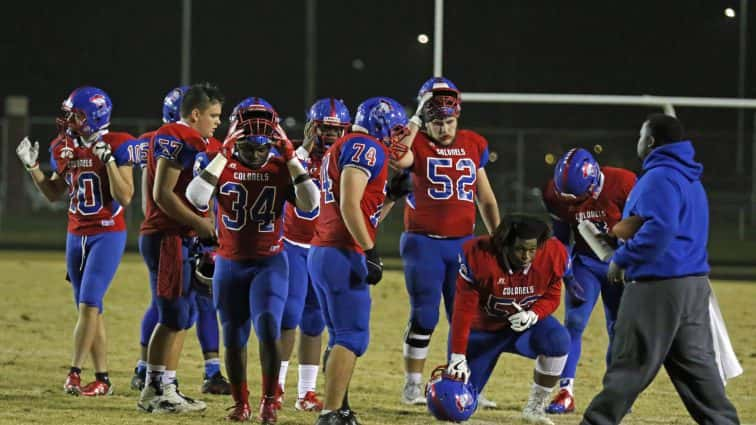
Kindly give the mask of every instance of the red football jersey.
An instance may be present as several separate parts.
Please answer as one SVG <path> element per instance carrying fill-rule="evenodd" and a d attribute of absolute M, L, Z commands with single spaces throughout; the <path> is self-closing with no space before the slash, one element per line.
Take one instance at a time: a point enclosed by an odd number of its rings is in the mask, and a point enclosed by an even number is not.
<path fill-rule="evenodd" d="M 588 220 L 594 223 L 600 231 L 607 232 L 622 218 L 622 213 L 626 200 L 636 181 L 635 173 L 624 169 L 612 167 L 600 167 L 604 177 L 602 185 L 596 198 L 592 197 L 578 203 L 563 199 L 556 192 L 553 179 L 550 179 L 543 191 L 543 199 L 547 209 L 554 219 L 564 222 L 570 226 L 575 240 L 574 253 L 594 256 L 592 251 L 577 230 L 578 223 L 583 220 Z"/>
<path fill-rule="evenodd" d="M 152 196 L 154 184 L 156 167 L 158 158 L 164 158 L 180 166 L 181 171 L 173 191 L 177 194 L 187 207 L 199 215 L 205 215 L 190 204 L 185 197 L 186 187 L 193 177 L 193 167 L 197 153 L 206 151 L 210 142 L 202 137 L 198 132 L 182 122 L 164 124 L 157 130 L 150 141 L 147 158 L 147 188 L 148 192 L 146 210 L 146 216 L 141 226 L 141 234 L 150 234 L 159 232 L 187 236 L 193 235 L 194 231 L 188 226 L 182 224 L 170 217 L 157 206 Z"/>
<path fill-rule="evenodd" d="M 108 175 L 103 162 L 91 151 L 91 147 L 84 146 L 78 139 L 59 136 L 51 142 L 51 166 L 55 173 L 64 178 L 69 188 L 68 232 L 77 235 L 90 235 L 106 232 L 126 230 L 122 206 L 111 197 Z M 103 140 L 111 146 L 117 165 L 126 165 L 133 162 L 126 149 L 121 148 L 134 138 L 129 134 L 121 132 L 107 132 L 102 136 Z"/>
<path fill-rule="evenodd" d="M 287 202 L 285 206 L 284 219 L 284 238 L 289 241 L 299 245 L 308 246 L 314 234 L 315 227 L 315 223 L 320 214 L 320 209 L 319 207 L 309 212 L 298 209 L 293 203 Z M 323 158 L 318 158 L 310 157 L 308 160 L 303 162 L 303 165 L 308 172 L 315 184 L 320 187 L 319 179 L 320 167 Z"/>
<path fill-rule="evenodd" d="M 230 158 L 218 181 L 216 194 L 219 243 L 218 254 L 225 258 L 238 261 L 270 256 L 279 253 L 283 247 L 281 237 L 283 208 L 286 201 L 293 198 L 293 188 L 290 174 L 283 158 L 272 155 L 260 169 L 250 169 L 234 158 Z"/>
<path fill-rule="evenodd" d="M 448 146 L 442 146 L 434 142 L 423 132 L 418 132 L 412 146 L 414 162 L 411 168 L 413 175 L 413 191 L 407 198 L 404 217 L 406 231 L 448 237 L 463 237 L 473 233 L 476 218 L 475 201 L 477 190 L 477 171 L 488 163 L 488 142 L 481 135 L 469 130 L 458 130 L 454 141 Z"/>
<path fill-rule="evenodd" d="M 552 314 L 557 308 L 560 302 L 562 277 L 568 261 L 566 248 L 555 238 L 550 238 L 536 252 L 534 260 L 527 268 L 514 272 L 505 264 L 503 268 L 493 249 L 490 236 L 482 236 L 467 241 L 463 246 L 460 256 L 460 263 L 452 322 L 451 348 L 453 353 L 465 353 L 470 330 L 497 331 L 510 327 L 509 316 L 519 311 L 512 304 L 517 303 L 525 310 L 532 310 L 542 319 Z"/>
<path fill-rule="evenodd" d="M 385 198 L 388 172 L 388 148 L 381 142 L 371 136 L 361 133 L 350 133 L 333 144 L 324 155 L 320 171 L 321 198 L 320 205 L 320 216 L 316 222 L 314 236 L 310 244 L 317 246 L 326 246 L 344 248 L 362 252 L 362 249 L 345 226 L 340 210 L 340 182 L 341 174 L 345 167 L 355 167 L 364 171 L 370 177 L 361 201 L 361 209 L 371 240 L 375 240 L 378 222 Z"/>

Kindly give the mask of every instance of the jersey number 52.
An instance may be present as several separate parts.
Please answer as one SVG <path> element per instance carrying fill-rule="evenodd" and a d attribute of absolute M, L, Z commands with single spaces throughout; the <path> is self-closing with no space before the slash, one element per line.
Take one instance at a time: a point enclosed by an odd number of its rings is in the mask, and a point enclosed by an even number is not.
<path fill-rule="evenodd" d="M 473 202 L 474 198 L 473 186 L 476 182 L 477 174 L 475 164 L 470 158 L 459 158 L 454 165 L 453 159 L 447 158 L 427 157 L 427 178 L 433 185 L 427 189 L 427 193 L 430 198 L 436 200 L 446 200 L 451 198 L 456 193 L 457 199 L 464 201 Z M 455 182 L 450 174 L 452 170 L 456 171 L 454 175 L 459 175 Z"/>

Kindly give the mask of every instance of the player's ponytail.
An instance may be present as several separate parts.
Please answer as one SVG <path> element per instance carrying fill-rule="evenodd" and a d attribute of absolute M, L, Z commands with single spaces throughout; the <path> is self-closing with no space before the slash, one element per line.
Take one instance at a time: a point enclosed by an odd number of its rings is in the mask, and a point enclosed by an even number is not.
<path fill-rule="evenodd" d="M 493 246 L 499 256 L 504 253 L 506 248 L 513 245 L 516 238 L 525 239 L 537 239 L 538 248 L 551 236 L 551 230 L 546 222 L 534 216 L 523 214 L 512 214 L 503 218 L 491 236 Z"/>

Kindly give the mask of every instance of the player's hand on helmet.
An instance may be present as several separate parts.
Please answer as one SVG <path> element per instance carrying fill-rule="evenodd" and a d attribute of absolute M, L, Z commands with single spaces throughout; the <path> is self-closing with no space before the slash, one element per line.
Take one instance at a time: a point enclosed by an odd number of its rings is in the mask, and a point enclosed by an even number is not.
<path fill-rule="evenodd" d="M 366 280 L 368 284 L 373 285 L 377 284 L 381 280 L 383 271 L 383 264 L 382 260 L 375 247 L 368 250 L 365 250 L 366 262 L 368 273 Z"/>
<path fill-rule="evenodd" d="M 112 155 L 112 151 L 110 145 L 104 141 L 100 140 L 94 144 L 92 148 L 92 152 L 105 164 L 115 159 Z"/>
<path fill-rule="evenodd" d="M 568 276 L 564 276 L 563 279 L 564 284 L 567 291 L 571 297 L 573 305 L 580 305 L 586 301 L 584 288 L 582 286 L 572 274 Z"/>
<path fill-rule="evenodd" d="M 215 228 L 213 220 L 210 218 L 202 218 L 200 221 L 199 227 L 194 230 L 197 232 L 198 239 L 203 246 L 213 246 L 217 245 L 217 237 Z"/>
<path fill-rule="evenodd" d="M 225 156 L 229 156 L 231 152 L 233 152 L 234 147 L 237 141 L 244 136 L 244 130 L 240 128 L 237 129 L 234 122 L 229 130 L 228 134 L 223 142 L 223 148 L 221 151 Z"/>
<path fill-rule="evenodd" d="M 609 283 L 614 284 L 623 284 L 625 279 L 624 274 L 624 270 L 618 265 L 614 261 L 610 261 L 607 273 L 607 279 Z"/>
<path fill-rule="evenodd" d="M 509 316 L 508 319 L 509 320 L 511 329 L 517 332 L 522 332 L 526 330 L 536 324 L 538 320 L 538 316 L 535 312 L 528 310 L 523 310 Z"/>
<path fill-rule="evenodd" d="M 463 381 L 467 384 L 470 377 L 470 370 L 465 355 L 463 354 L 452 353 L 446 370 L 446 374 L 458 380 Z"/>
<path fill-rule="evenodd" d="M 28 171 L 39 167 L 38 159 L 39 155 L 39 142 L 36 140 L 33 144 L 28 137 L 25 137 L 19 144 L 16 149 L 17 156 Z"/>
<path fill-rule="evenodd" d="M 289 139 L 283 138 L 284 139 L 279 139 L 275 141 L 273 145 L 279 153 L 284 159 L 287 162 L 296 157 L 294 147 L 292 143 Z"/>
<path fill-rule="evenodd" d="M 432 91 L 427 91 L 420 97 L 416 111 L 414 115 L 410 118 L 410 122 L 415 123 L 418 127 L 422 127 L 423 123 L 423 112 L 425 105 L 433 96 Z"/>
<path fill-rule="evenodd" d="M 392 201 L 395 201 L 411 193 L 413 189 L 411 176 L 410 172 L 399 172 L 392 177 L 389 181 L 387 189 L 387 198 Z"/>
<path fill-rule="evenodd" d="M 309 153 L 311 153 L 314 147 L 317 136 L 316 133 L 316 125 L 314 121 L 309 121 L 305 124 L 304 131 L 304 137 L 303 142 L 301 146 L 304 149 Z"/>

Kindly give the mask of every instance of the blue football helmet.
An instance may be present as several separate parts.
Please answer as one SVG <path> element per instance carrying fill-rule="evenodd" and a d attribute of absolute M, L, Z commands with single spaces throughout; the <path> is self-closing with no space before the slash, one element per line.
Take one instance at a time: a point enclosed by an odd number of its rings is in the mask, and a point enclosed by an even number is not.
<path fill-rule="evenodd" d="M 86 86 L 75 89 L 63 102 L 61 108 L 63 112 L 63 117 L 58 120 L 58 125 L 68 133 L 88 139 L 94 134 L 109 127 L 112 108 L 112 103 L 109 97 L 102 89 Z"/>
<path fill-rule="evenodd" d="M 405 137 L 410 132 L 407 128 L 408 120 L 404 107 L 395 100 L 387 97 L 374 97 L 366 100 L 359 105 L 357 111 L 354 122 L 355 128 L 366 132 L 389 146 Z"/>
<path fill-rule="evenodd" d="M 442 421 L 461 422 L 468 420 L 474 413 L 478 406 L 478 395 L 476 390 L 472 384 L 463 382 L 445 374 L 445 366 L 439 366 L 433 372 L 430 380 L 426 387 L 426 395 L 427 407 L 430 413 L 437 419 Z"/>
<path fill-rule="evenodd" d="M 181 86 L 173 89 L 166 94 L 163 102 L 162 117 L 163 123 L 172 123 L 177 122 L 181 119 L 180 110 L 181 103 L 185 94 L 189 90 L 189 86 Z"/>
<path fill-rule="evenodd" d="M 561 157 L 555 166 L 553 180 L 557 194 L 563 198 L 576 201 L 581 201 L 597 194 L 601 186 L 603 178 L 598 162 L 594 158 L 587 150 L 580 148 L 573 148 Z"/>
<path fill-rule="evenodd" d="M 418 102 L 425 93 L 432 92 L 433 96 L 425 105 L 423 112 L 425 122 L 435 119 L 443 119 L 449 117 L 458 117 L 461 111 L 461 94 L 454 83 L 443 77 L 433 77 L 426 81 L 421 87 L 417 95 Z"/>
<path fill-rule="evenodd" d="M 267 160 L 269 148 L 280 136 L 277 131 L 278 115 L 272 105 L 264 99 L 257 97 L 251 97 L 243 100 L 234 107 L 230 117 L 232 128 L 243 129 L 243 136 L 235 144 L 234 154 L 247 166 L 254 169 L 263 166 Z M 264 152 L 264 156 L 256 155 L 260 151 Z"/>
<path fill-rule="evenodd" d="M 324 98 L 316 101 L 310 108 L 306 116 L 307 121 L 312 122 L 318 127 L 333 127 L 339 129 L 335 137 L 324 135 L 321 128 L 317 140 L 318 148 L 323 150 L 335 142 L 339 137 L 343 136 L 344 132 L 351 126 L 351 116 L 349 110 L 342 100 L 331 98 Z"/>

